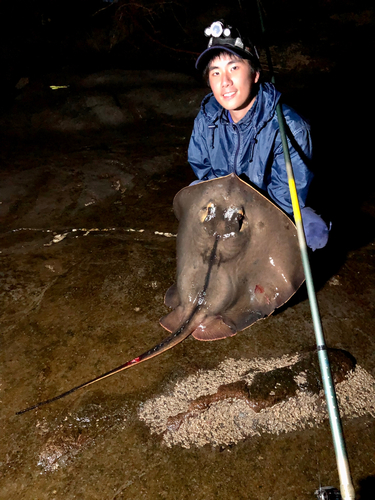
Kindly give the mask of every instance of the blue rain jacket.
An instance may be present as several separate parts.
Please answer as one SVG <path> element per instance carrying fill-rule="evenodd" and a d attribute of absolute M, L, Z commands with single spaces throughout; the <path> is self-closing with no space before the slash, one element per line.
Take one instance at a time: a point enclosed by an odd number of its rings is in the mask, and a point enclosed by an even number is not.
<path fill-rule="evenodd" d="M 266 193 L 281 209 L 291 216 L 293 212 L 276 110 L 281 95 L 271 83 L 262 83 L 260 87 L 254 104 L 245 116 L 237 123 L 233 123 L 227 112 L 216 100 L 212 93 L 206 96 L 202 102 L 201 109 L 195 120 L 194 127 L 188 150 L 188 160 L 199 180 L 207 180 L 227 175 L 233 171 L 238 175 L 245 174 L 254 185 Z M 328 229 L 324 221 L 310 208 L 304 209 L 308 190 L 314 174 L 308 168 L 312 155 L 312 147 L 309 124 L 290 107 L 283 104 L 282 108 L 286 121 L 289 148 L 308 246 L 313 249 L 324 247 L 328 239 Z"/>

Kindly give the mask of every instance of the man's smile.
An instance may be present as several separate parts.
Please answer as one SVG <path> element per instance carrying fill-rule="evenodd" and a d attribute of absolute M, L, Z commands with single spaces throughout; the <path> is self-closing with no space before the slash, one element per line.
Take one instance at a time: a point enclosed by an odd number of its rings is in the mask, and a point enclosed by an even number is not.
<path fill-rule="evenodd" d="M 236 91 L 230 91 L 232 92 L 227 92 L 223 94 L 224 99 L 225 98 L 229 98 L 233 96 L 234 94 L 235 96 Z"/>

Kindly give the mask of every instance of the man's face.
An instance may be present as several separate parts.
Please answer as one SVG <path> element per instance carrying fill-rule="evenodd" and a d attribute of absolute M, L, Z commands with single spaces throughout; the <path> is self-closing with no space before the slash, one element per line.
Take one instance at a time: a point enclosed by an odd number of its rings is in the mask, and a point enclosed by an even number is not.
<path fill-rule="evenodd" d="M 251 107 L 255 100 L 254 91 L 254 87 L 259 79 L 259 73 L 252 73 L 249 61 L 238 58 L 230 53 L 225 54 L 217 57 L 211 61 L 208 74 L 210 87 L 216 99 L 223 107 L 229 111 L 234 122 L 237 122 L 243 118 Z"/>

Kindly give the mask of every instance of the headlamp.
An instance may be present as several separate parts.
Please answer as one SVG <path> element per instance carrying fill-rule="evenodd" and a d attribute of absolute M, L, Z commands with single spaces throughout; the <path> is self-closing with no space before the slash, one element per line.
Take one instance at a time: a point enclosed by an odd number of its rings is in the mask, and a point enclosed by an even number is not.
<path fill-rule="evenodd" d="M 216 21 L 211 24 L 211 26 L 207 27 L 204 32 L 207 37 L 211 37 L 217 38 L 221 36 L 222 34 L 226 37 L 229 37 L 231 34 L 231 26 L 229 26 L 225 27 L 223 23 L 220 21 Z"/>
<path fill-rule="evenodd" d="M 236 47 L 249 52 L 249 48 L 245 47 L 245 46 L 237 30 L 231 26 L 225 25 L 223 21 L 214 21 L 210 26 L 206 28 L 204 32 L 206 36 L 211 38 L 209 39 L 208 47 L 214 46 L 222 43 Z"/>
<path fill-rule="evenodd" d="M 221 49 L 229 52 L 241 58 L 248 59 L 259 62 L 259 57 L 256 48 L 248 38 L 242 38 L 238 29 L 226 24 L 224 20 L 221 19 L 212 23 L 211 25 L 204 30 L 205 35 L 209 38 L 207 49 L 199 56 L 196 62 L 196 68 L 202 70 L 203 70 L 207 62 L 208 52 L 215 49 Z"/>

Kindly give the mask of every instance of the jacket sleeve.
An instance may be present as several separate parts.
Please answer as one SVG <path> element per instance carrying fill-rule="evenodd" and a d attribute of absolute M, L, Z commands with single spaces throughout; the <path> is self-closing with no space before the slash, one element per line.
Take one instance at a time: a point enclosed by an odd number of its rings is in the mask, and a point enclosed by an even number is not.
<path fill-rule="evenodd" d="M 188 160 L 195 174 L 199 180 L 207 180 L 215 177 L 212 167 L 208 151 L 207 143 L 204 131 L 204 126 L 200 111 L 195 120 L 192 134 L 190 140 L 188 151 Z"/>
<path fill-rule="evenodd" d="M 324 220 L 309 207 L 305 206 L 308 191 L 313 175 L 306 164 L 311 160 L 312 150 L 310 132 L 307 127 L 302 127 L 294 133 L 292 138 L 288 137 L 288 143 L 290 156 L 293 169 L 298 197 L 301 209 L 302 220 L 307 244 L 313 251 L 326 245 L 328 240 L 329 230 Z M 289 186 L 280 134 L 278 134 L 275 145 L 274 161 L 271 170 L 271 178 L 267 188 L 270 196 L 284 211 L 293 216 L 293 209 L 289 190 Z"/>
<path fill-rule="evenodd" d="M 294 174 L 297 192 L 301 208 L 305 206 L 306 199 L 313 176 L 307 165 L 311 160 L 312 152 L 311 138 L 309 130 L 303 127 L 297 130 L 293 135 L 292 143 L 288 136 L 288 147 Z M 267 189 L 270 196 L 283 210 L 289 214 L 293 213 L 285 162 L 280 133 L 278 133 L 275 142 L 273 162 L 270 174 L 270 178 Z"/>

